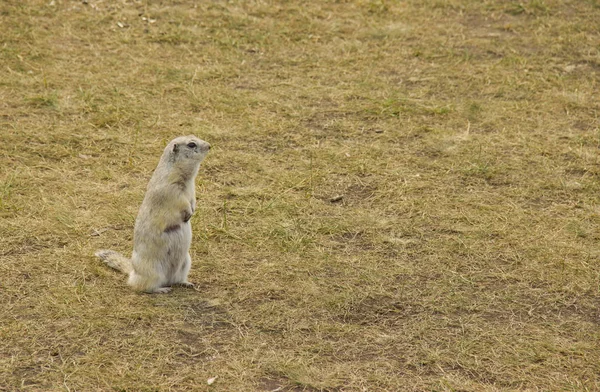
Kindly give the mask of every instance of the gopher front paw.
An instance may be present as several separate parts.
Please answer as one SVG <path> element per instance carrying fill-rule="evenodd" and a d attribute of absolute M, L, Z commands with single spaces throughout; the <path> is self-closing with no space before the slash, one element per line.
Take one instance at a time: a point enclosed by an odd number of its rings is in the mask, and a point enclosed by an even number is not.
<path fill-rule="evenodd" d="M 191 219 L 193 212 L 194 211 L 192 211 L 185 210 L 181 212 L 183 222 L 187 222 Z"/>

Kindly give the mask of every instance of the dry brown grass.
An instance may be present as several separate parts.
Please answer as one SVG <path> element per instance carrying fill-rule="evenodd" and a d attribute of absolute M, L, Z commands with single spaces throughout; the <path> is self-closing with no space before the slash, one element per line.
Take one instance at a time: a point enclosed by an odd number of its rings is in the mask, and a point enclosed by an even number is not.
<path fill-rule="evenodd" d="M 467 0 L 298 2 L 79 1 L 5 1 L 0 2 L 0 302 L 0 390 L 239 391 L 395 391 L 600 390 L 600 205 L 600 124 L 600 3 L 596 0 L 471 1 Z M 91 256 L 98 247 L 131 252 L 132 226 L 149 177 L 167 140 L 190 132 L 214 145 L 199 174 L 199 209 L 193 220 L 192 277 L 200 291 L 177 289 L 170 295 L 152 296 L 133 293 L 119 276 Z M 211 387 L 206 379 L 219 376 Z"/>

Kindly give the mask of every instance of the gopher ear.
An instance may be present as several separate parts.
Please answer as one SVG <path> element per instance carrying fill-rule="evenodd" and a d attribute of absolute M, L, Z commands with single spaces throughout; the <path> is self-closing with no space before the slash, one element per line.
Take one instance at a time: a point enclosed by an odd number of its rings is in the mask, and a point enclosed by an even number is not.
<path fill-rule="evenodd" d="M 173 148 L 173 152 L 177 153 L 175 152 L 177 152 L 179 148 L 178 144 L 174 144 Z"/>

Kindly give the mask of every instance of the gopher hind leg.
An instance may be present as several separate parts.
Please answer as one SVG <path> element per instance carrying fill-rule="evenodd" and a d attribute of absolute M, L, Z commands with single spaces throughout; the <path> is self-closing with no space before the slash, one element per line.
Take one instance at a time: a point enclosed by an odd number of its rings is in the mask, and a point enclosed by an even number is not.
<path fill-rule="evenodd" d="M 130 274 L 128 281 L 128 284 L 136 290 L 148 293 L 164 294 L 170 292 L 172 289 L 169 287 L 162 287 L 163 282 L 159 279 L 154 277 L 144 276 L 132 271 Z"/>
<path fill-rule="evenodd" d="M 187 278 L 191 267 L 191 258 L 188 252 L 185 259 L 173 276 L 171 282 L 173 284 L 179 285 L 181 286 L 193 288 L 195 284 L 189 282 Z"/>

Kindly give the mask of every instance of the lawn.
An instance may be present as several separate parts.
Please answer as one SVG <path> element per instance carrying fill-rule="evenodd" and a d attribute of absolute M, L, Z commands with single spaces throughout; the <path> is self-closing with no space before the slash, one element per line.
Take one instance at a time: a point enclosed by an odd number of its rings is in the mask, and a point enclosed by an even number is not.
<path fill-rule="evenodd" d="M 3 0 L 0 4 L 0 391 L 595 391 L 600 388 L 600 8 L 599 0 L 251 1 Z M 103 247 L 131 254 L 134 221 L 149 179 L 168 140 L 192 133 L 213 145 L 198 174 L 191 277 L 197 289 L 176 288 L 168 295 L 135 294 L 123 277 L 92 256 Z"/>

